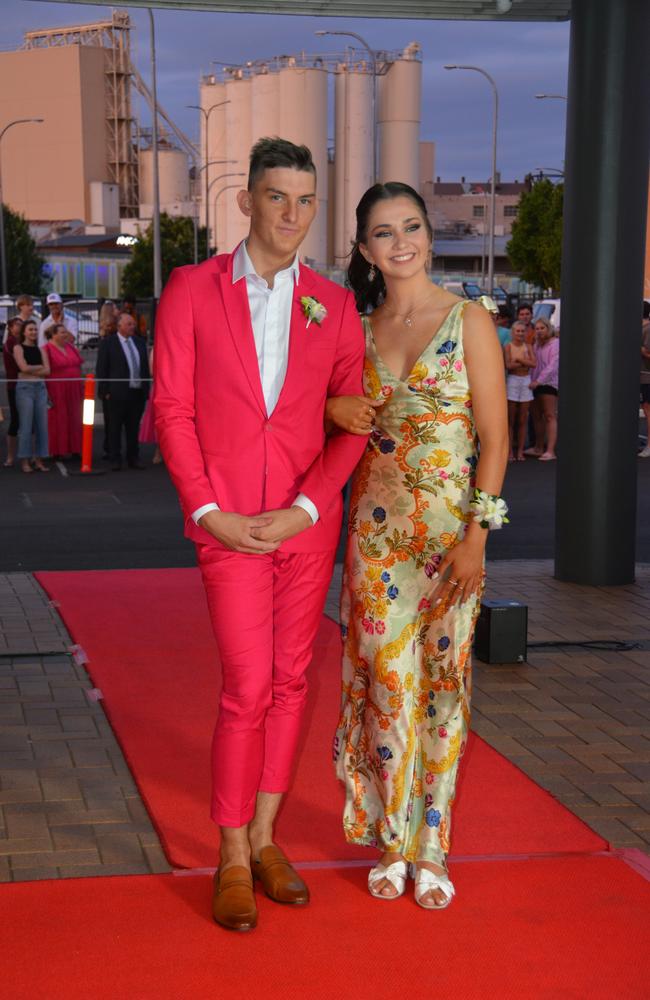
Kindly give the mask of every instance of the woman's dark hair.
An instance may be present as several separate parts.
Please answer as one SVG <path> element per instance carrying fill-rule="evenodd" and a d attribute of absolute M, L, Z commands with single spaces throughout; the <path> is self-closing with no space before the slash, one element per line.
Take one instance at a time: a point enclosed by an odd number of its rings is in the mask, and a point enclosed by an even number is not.
<path fill-rule="evenodd" d="M 280 167 L 285 167 L 312 173 L 316 178 L 316 168 L 309 148 L 303 145 L 298 146 L 287 140 L 277 137 L 265 137 L 257 141 L 251 150 L 248 183 L 248 188 L 250 192 L 265 170 Z"/>
<path fill-rule="evenodd" d="M 18 339 L 20 344 L 24 343 L 25 337 L 25 331 L 28 326 L 33 325 L 38 329 L 38 325 L 36 320 L 30 318 L 22 322 L 20 328 L 18 332 Z"/>
<path fill-rule="evenodd" d="M 7 329 L 8 335 L 14 335 L 14 330 L 19 327 L 22 328 L 23 322 L 19 316 L 14 316 L 8 320 L 6 325 Z"/>
<path fill-rule="evenodd" d="M 378 202 L 401 197 L 409 198 L 416 206 L 421 215 L 429 236 L 433 241 L 433 230 L 427 214 L 425 202 L 416 190 L 404 183 L 398 182 L 376 183 L 364 193 L 356 209 L 357 228 L 347 273 L 347 283 L 354 293 L 357 307 L 360 313 L 365 314 L 376 308 L 383 300 L 387 288 L 380 270 L 375 267 L 373 279 L 371 281 L 371 266 L 361 252 L 359 244 L 367 245 L 368 235 L 368 222 L 371 211 Z"/>

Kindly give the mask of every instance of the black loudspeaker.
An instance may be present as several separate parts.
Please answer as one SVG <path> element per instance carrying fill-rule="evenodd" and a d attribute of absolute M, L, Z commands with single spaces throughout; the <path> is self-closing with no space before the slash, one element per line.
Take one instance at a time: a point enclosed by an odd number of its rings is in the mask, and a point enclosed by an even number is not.
<path fill-rule="evenodd" d="M 486 663 L 523 663 L 527 656 L 527 626 L 528 610 L 527 606 L 516 601 L 503 601 L 484 600 L 481 604 L 480 612 L 475 631 L 474 651 L 477 658 Z"/>

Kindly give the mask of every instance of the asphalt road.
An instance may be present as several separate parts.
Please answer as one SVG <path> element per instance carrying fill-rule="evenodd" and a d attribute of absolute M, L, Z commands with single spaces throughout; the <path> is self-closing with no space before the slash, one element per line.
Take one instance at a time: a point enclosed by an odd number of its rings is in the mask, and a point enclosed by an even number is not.
<path fill-rule="evenodd" d="M 0 524 L 0 572 L 81 569 L 155 568 L 194 566 L 194 548 L 182 535 L 182 520 L 176 495 L 164 467 L 150 465 L 153 446 L 144 446 L 141 454 L 147 465 L 146 471 L 105 471 L 99 475 L 74 475 L 75 463 L 68 463 L 65 477 L 54 464 L 49 474 L 25 474 L 16 469 L 0 469 L 0 493 L 2 497 L 2 518 Z M 553 557 L 555 464 L 530 460 L 509 466 L 504 491 L 511 510 L 511 524 L 499 532 L 492 533 L 488 547 L 488 559 L 540 559 Z M 647 516 L 650 475 L 650 460 L 639 460 L 639 506 L 637 560 L 650 563 L 650 520 Z M 4 428 L 0 423 L 0 455 L 5 455 Z M 94 468 L 108 470 L 107 464 L 97 460 Z"/>

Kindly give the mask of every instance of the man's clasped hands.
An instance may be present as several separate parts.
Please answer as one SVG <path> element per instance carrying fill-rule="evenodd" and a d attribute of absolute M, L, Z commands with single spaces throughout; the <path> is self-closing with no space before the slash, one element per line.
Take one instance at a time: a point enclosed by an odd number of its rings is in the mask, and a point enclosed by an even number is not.
<path fill-rule="evenodd" d="M 296 535 L 312 525 L 312 521 L 308 513 L 298 505 L 287 508 L 265 512 L 258 516 L 249 517 L 233 513 L 216 510 L 210 510 L 199 519 L 200 526 L 227 548 L 234 551 L 252 554 L 268 553 L 276 550 L 282 542 Z"/>

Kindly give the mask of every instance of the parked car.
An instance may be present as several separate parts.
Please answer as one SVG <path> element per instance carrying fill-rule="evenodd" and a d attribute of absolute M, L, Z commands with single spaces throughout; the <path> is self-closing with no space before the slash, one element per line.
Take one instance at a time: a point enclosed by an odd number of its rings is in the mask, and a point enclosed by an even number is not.
<path fill-rule="evenodd" d="M 89 349 L 99 346 L 99 307 L 97 299 L 79 299 L 66 302 L 64 306 L 65 315 L 74 319 L 78 329 L 78 341 L 77 346 L 81 349 Z"/>
<path fill-rule="evenodd" d="M 462 298 L 467 298 L 462 282 L 458 281 L 441 281 L 439 283 L 442 288 Z"/>
<path fill-rule="evenodd" d="M 473 300 L 476 300 L 483 295 L 487 294 L 478 284 L 473 282 L 463 281 L 462 286 L 466 297 Z"/>
<path fill-rule="evenodd" d="M 560 328 L 561 299 L 543 299 L 536 301 L 533 305 L 533 324 L 539 316 L 543 316 L 551 322 L 558 332 Z"/>

